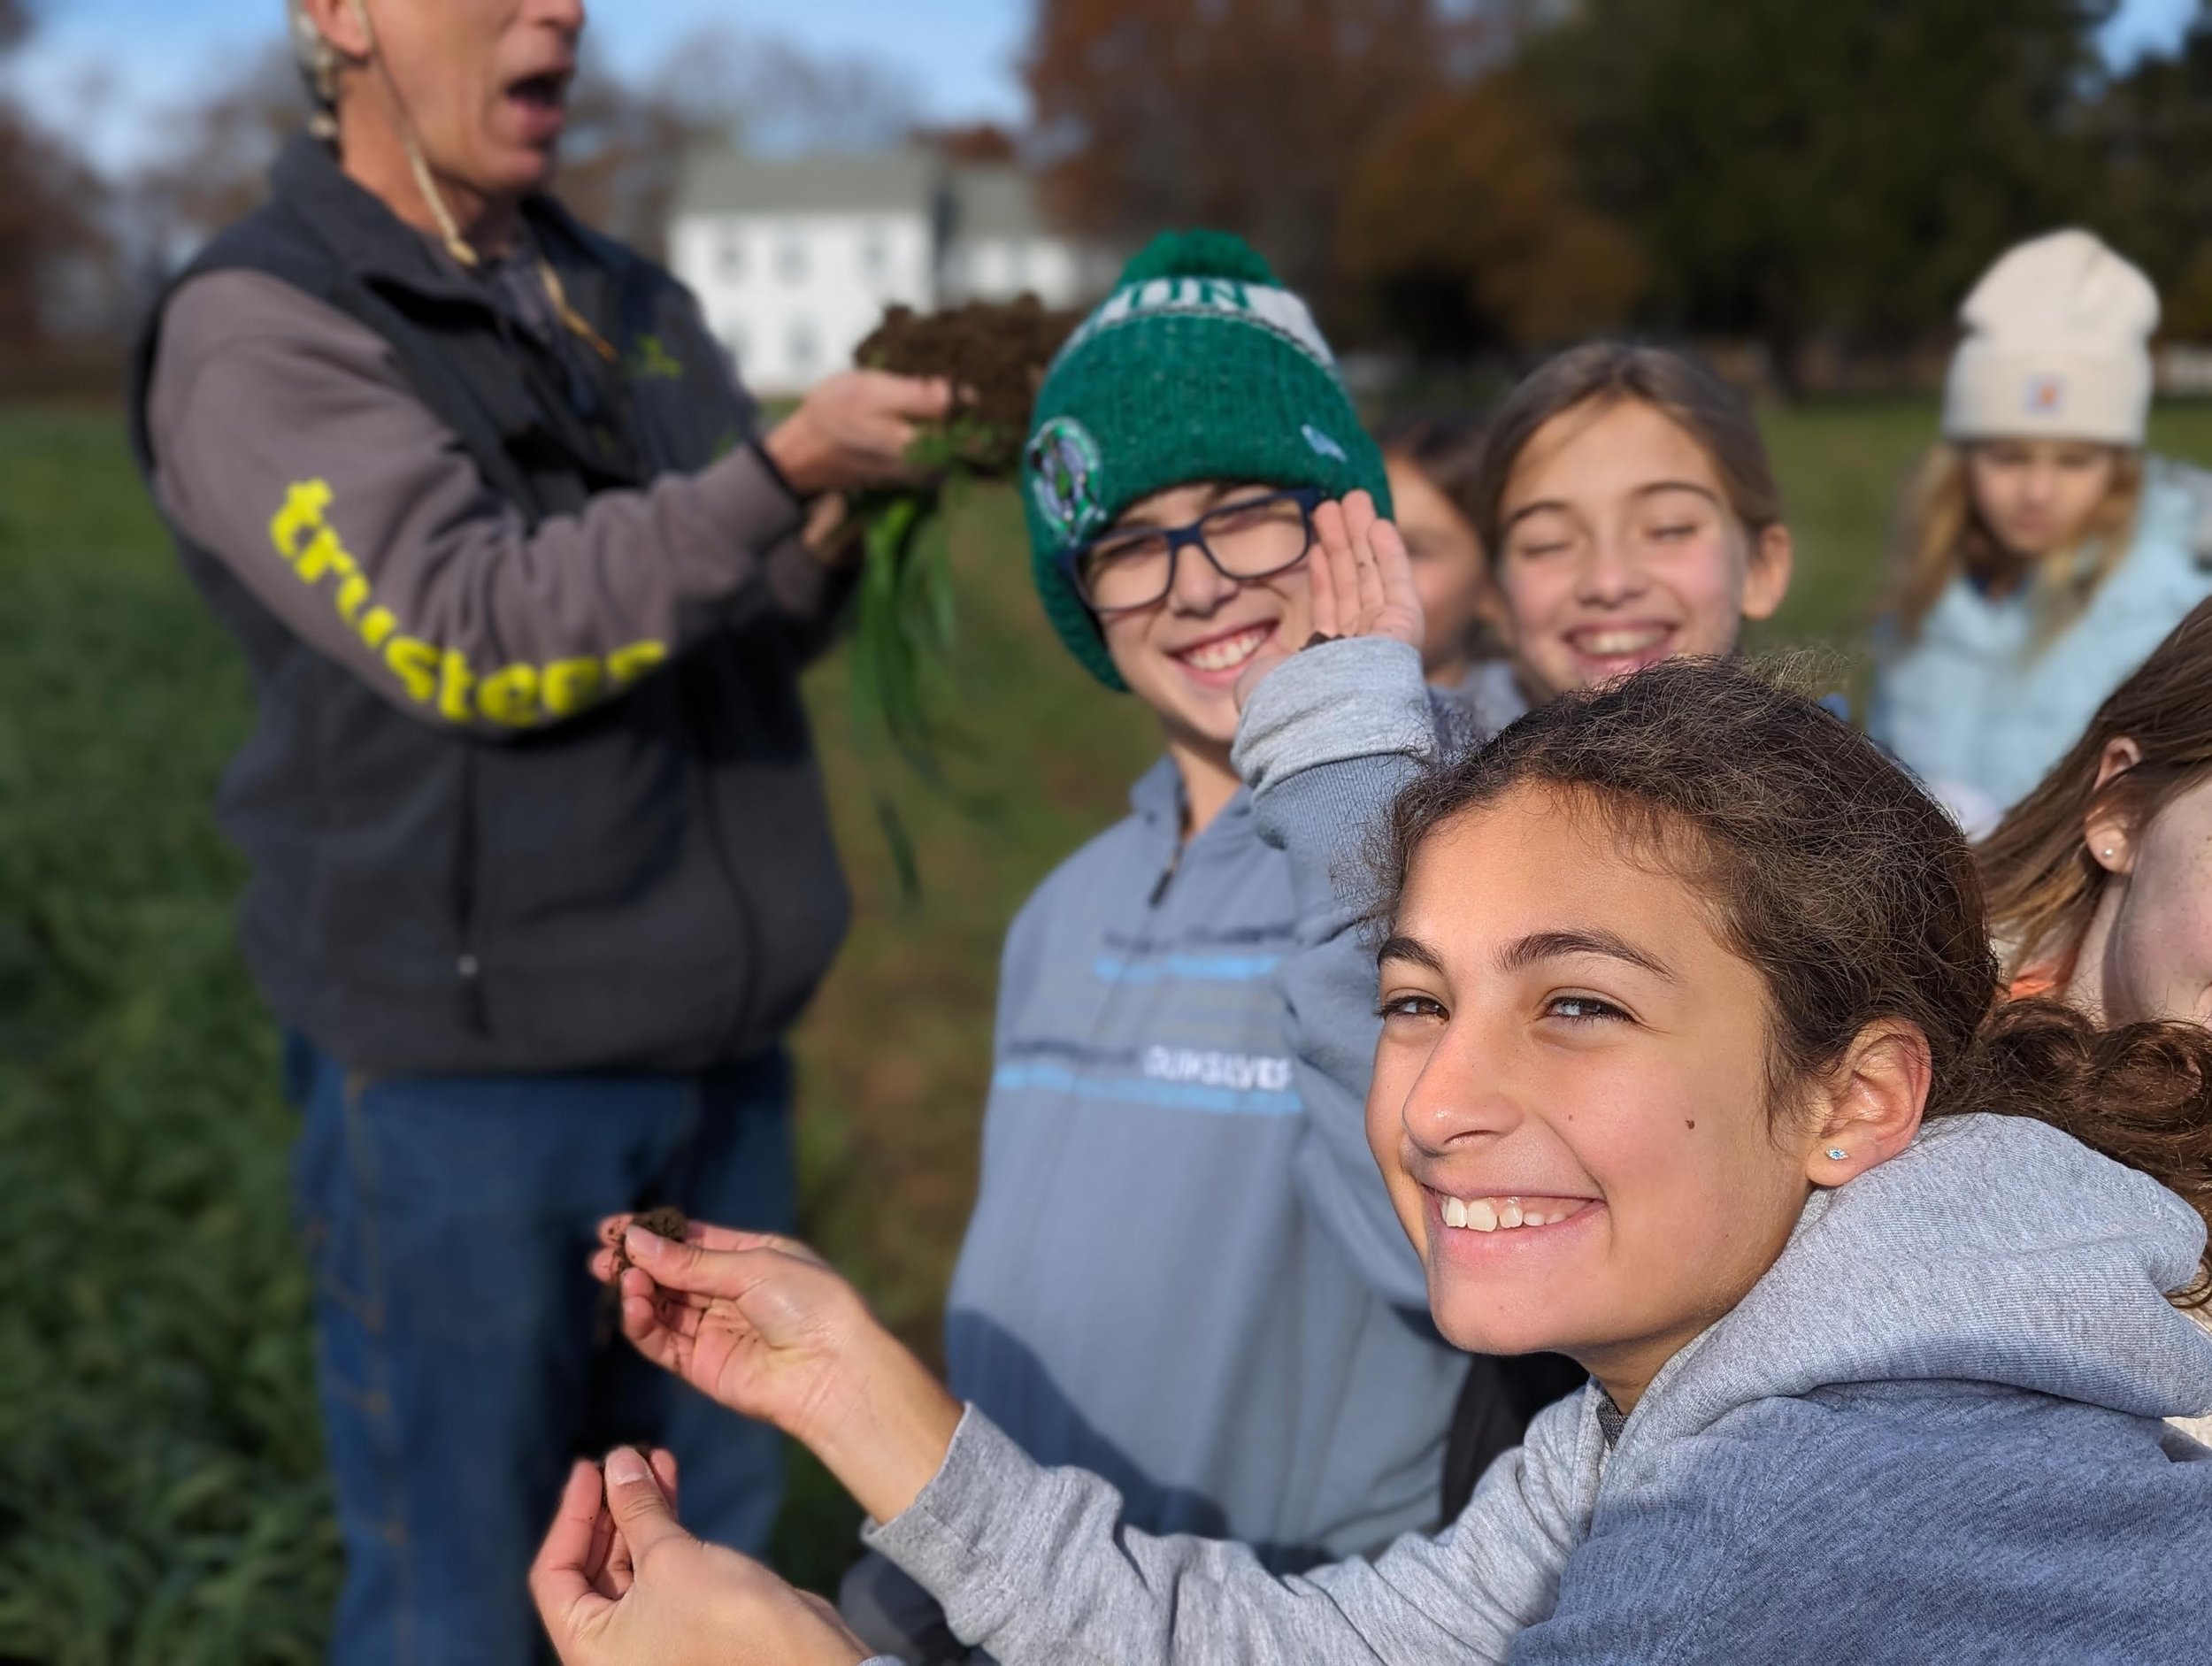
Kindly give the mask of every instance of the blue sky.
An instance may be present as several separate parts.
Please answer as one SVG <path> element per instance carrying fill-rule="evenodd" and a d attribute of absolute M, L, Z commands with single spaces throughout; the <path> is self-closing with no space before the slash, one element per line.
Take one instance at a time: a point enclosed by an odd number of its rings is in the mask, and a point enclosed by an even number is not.
<path fill-rule="evenodd" d="M 110 165 L 122 165 L 159 146 L 162 111 L 192 102 L 280 30 L 281 0 L 32 0 L 43 21 L 15 71 L 15 78 L 39 111 Z M 600 43 L 625 68 L 650 66 L 691 31 L 708 26 L 777 35 L 819 50 L 866 52 L 911 74 L 926 111 L 940 118 L 1019 119 L 1025 103 L 1015 70 L 1030 10 L 1025 0 L 780 0 L 780 4 L 748 4 L 746 0 L 598 0 L 591 29 Z M 2124 0 L 2107 46 L 2121 58 L 2173 41 L 2195 9 L 2197 0 Z"/>

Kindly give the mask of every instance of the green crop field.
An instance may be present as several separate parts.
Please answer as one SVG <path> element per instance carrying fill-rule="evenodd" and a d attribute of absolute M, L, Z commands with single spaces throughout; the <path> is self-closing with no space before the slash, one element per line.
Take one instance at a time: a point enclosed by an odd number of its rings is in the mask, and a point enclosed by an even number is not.
<path fill-rule="evenodd" d="M 231 953 L 228 911 L 242 875 L 207 814 L 215 777 L 248 723 L 242 669 L 181 578 L 140 492 L 111 413 L 0 411 L 0 1659 L 65 1662 L 308 1661 L 318 1658 L 338 1569 L 309 1377 L 306 1278 L 291 1240 L 285 1171 L 294 1118 L 277 1095 L 274 1040 Z M 859 912 L 850 946 L 798 1037 L 806 1229 L 909 1338 L 933 1352 L 936 1314 L 972 1189 L 999 934 L 1022 897 L 1055 861 L 1116 815 L 1151 745 L 1141 712 L 1092 686 L 1051 638 L 1030 595 L 1012 499 L 974 503 L 955 540 L 964 630 L 952 802 L 896 783 L 925 878 L 918 902 L 902 900 L 846 723 L 839 666 L 824 666 L 812 690 Z M 1860 405 L 1776 413 L 1769 428 L 1800 542 L 1798 586 L 1766 642 L 1817 641 L 1854 650 L 1875 598 L 1892 497 L 1933 417 L 1923 405 Z M 800 1468 L 778 1543 L 780 1565 L 819 1588 L 849 1558 L 857 1514 L 818 1471 Z M 2212 408 L 2162 412 L 2158 441 L 2175 454 L 2212 462 Z"/>

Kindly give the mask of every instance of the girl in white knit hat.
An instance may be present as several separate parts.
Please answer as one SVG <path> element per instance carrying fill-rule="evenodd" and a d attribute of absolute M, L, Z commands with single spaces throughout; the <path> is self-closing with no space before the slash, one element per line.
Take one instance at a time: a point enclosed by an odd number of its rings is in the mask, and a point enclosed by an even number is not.
<path fill-rule="evenodd" d="M 2212 586 L 2212 480 L 2147 455 L 2144 446 L 2153 376 L 2148 342 L 2159 321 L 2159 299 L 2143 273 L 2087 232 L 2065 229 L 2014 247 L 1988 271 L 1961 308 L 1966 334 L 1951 363 L 1941 434 L 1909 501 L 1897 600 L 1874 691 L 1869 726 L 1875 738 L 1920 774 L 2008 806 L 2026 794 L 2070 744 L 2104 699 Z"/>

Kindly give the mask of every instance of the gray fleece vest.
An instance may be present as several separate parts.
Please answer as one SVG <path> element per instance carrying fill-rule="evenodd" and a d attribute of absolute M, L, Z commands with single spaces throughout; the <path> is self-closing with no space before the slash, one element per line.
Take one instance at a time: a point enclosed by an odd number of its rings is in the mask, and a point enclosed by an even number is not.
<path fill-rule="evenodd" d="M 253 866 L 242 917 L 242 948 L 277 1017 L 349 1066 L 377 1074 L 701 1068 L 772 1045 L 810 996 L 840 943 L 849 912 L 788 645 L 765 626 L 718 634 L 606 705 L 544 731 L 495 741 L 411 719 L 292 634 L 215 558 L 173 528 L 187 571 L 246 653 L 258 721 L 223 779 L 218 814 Z M 584 229 L 548 199 L 527 205 L 528 226 L 576 309 L 617 351 L 588 387 L 578 387 L 575 362 L 518 331 L 486 288 L 449 269 L 319 144 L 301 139 L 276 164 L 270 203 L 222 236 L 178 280 L 240 267 L 280 278 L 388 340 L 424 401 L 530 526 L 671 472 L 693 472 L 751 435 L 753 419 L 681 286 L 655 265 Z M 155 467 L 145 407 L 165 295 L 136 353 L 131 413 L 142 470 Z"/>

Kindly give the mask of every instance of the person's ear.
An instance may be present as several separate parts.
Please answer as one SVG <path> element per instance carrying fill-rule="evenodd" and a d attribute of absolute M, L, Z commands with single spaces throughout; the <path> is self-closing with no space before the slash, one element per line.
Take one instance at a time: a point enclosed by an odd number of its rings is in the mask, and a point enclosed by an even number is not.
<path fill-rule="evenodd" d="M 2100 758 L 2095 785 L 2099 799 L 2084 820 L 2084 841 L 2093 861 L 2109 874 L 2131 873 L 2134 858 L 2133 841 L 2135 830 L 2133 818 L 2124 813 L 2121 803 L 2102 795 L 2101 788 L 2141 763 L 2141 748 L 2131 739 L 2122 735 L 2108 742 Z"/>
<path fill-rule="evenodd" d="M 374 51 L 373 26 L 361 0 L 302 0 L 302 9 L 307 19 L 332 48 L 348 61 L 357 63 L 367 60 Z"/>
<path fill-rule="evenodd" d="M 1746 620 L 1763 621 L 1773 617 L 1786 595 L 1793 569 L 1793 540 L 1786 526 L 1777 523 L 1760 531 L 1751 545 L 1740 613 Z"/>
<path fill-rule="evenodd" d="M 1868 1025 L 1855 1039 L 1841 1064 L 1817 1093 L 1812 1125 L 1814 1141 L 1805 1158 L 1805 1176 L 1816 1186 L 1835 1186 L 1885 1162 L 1909 1148 L 1918 1131 L 1932 1078 L 1932 1052 L 1920 1027 L 1901 1020 L 1886 1020 Z"/>

